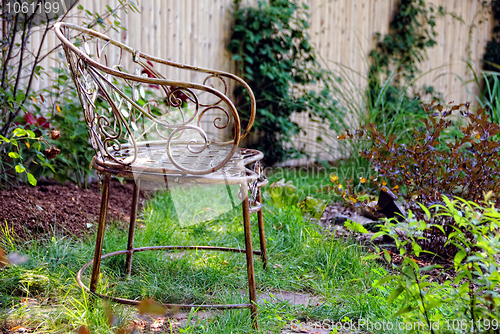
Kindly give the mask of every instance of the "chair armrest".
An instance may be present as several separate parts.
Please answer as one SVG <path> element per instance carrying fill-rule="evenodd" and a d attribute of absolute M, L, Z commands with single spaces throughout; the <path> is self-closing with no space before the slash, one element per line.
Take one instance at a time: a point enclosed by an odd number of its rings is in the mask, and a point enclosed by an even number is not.
<path fill-rule="evenodd" d="M 224 79 L 225 78 L 233 80 L 244 87 L 248 91 L 251 105 L 250 108 L 250 117 L 247 126 L 240 135 L 240 140 L 247 136 L 251 129 L 255 119 L 256 113 L 256 101 L 253 92 L 248 84 L 241 78 L 233 74 L 227 72 L 188 65 L 166 60 L 145 54 L 139 51 L 137 51 L 137 61 L 144 67 L 155 73 L 160 78 L 165 79 L 162 75 L 153 69 L 147 62 L 150 61 L 185 70 L 189 70 L 201 73 L 205 73 L 208 75 L 204 81 L 203 86 L 209 78 L 215 77 L 218 78 L 223 82 L 225 89 L 222 93 L 227 96 L 228 85 Z M 146 62 L 141 61 L 143 58 Z"/>

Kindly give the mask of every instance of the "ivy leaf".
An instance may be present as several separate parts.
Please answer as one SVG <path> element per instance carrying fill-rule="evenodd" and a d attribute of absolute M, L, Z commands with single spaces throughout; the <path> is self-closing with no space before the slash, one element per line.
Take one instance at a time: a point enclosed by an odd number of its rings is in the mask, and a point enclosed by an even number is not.
<path fill-rule="evenodd" d="M 9 151 L 8 156 L 15 159 L 20 158 L 20 155 L 18 153 L 14 152 L 10 152 Z"/>

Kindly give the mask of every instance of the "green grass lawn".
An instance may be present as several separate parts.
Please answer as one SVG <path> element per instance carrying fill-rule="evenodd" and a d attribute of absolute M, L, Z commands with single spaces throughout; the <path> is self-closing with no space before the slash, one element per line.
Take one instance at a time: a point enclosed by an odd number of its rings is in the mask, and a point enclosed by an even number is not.
<path fill-rule="evenodd" d="M 319 305 L 296 305 L 271 299 L 259 303 L 259 325 L 262 333 L 280 333 L 282 328 L 293 321 L 330 321 L 367 319 L 371 321 L 392 319 L 396 306 L 388 307 L 386 301 L 389 292 L 383 287 L 372 288 L 373 282 L 387 274 L 386 270 L 375 262 L 362 260 L 366 250 L 357 243 L 330 238 L 319 228 L 304 217 L 297 207 L 278 208 L 267 203 L 263 206 L 269 258 L 269 269 L 264 271 L 259 257 L 255 257 L 256 278 L 258 293 L 276 294 L 282 291 L 307 293 L 320 299 Z M 8 252 L 16 251 L 30 257 L 26 263 L 0 269 L 0 329 L 18 325 L 34 329 L 38 332 L 65 333 L 85 324 L 92 333 L 115 333 L 117 328 L 132 321 L 136 313 L 136 308 L 114 304 L 107 305 L 101 301 L 92 302 L 76 283 L 75 276 L 79 268 L 92 258 L 94 235 L 86 240 L 75 240 L 68 237 L 50 236 L 42 242 L 32 241 L 19 245 L 4 231 L 1 246 Z M 99 292 L 133 299 L 151 297 L 156 300 L 172 303 L 248 303 L 245 254 L 196 251 L 176 254 L 164 251 L 135 253 L 131 278 L 125 278 L 123 274 L 124 255 L 103 260 Z M 243 227 L 240 207 L 230 210 L 213 220 L 188 226 L 178 224 L 169 192 L 158 193 L 147 202 L 139 218 L 135 241 L 135 247 L 151 245 L 200 245 L 244 247 Z M 186 333 L 252 333 L 248 309 L 216 312 L 206 320 L 193 321 L 189 325 L 171 331 Z M 126 249 L 126 230 L 118 224 L 109 224 L 106 232 L 103 253 Z M 256 214 L 252 214 L 253 247 L 259 248 Z M 185 190 L 186 199 L 193 201 L 200 193 L 198 189 Z M 109 307 L 117 319 L 112 325 L 108 324 L 106 313 Z M 90 272 L 85 272 L 84 281 L 88 284 Z"/>

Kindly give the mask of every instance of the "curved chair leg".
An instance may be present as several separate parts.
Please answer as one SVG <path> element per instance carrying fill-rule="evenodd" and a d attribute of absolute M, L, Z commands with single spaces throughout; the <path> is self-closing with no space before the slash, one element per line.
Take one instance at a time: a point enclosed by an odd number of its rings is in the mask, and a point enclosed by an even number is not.
<path fill-rule="evenodd" d="M 125 268 L 127 276 L 131 274 L 131 267 L 132 263 L 133 251 L 134 238 L 136 222 L 138 205 L 139 188 L 140 186 L 138 179 L 134 184 L 132 202 L 130 216 L 129 232 L 128 237 L 128 244 L 127 248 L 128 252 L 126 256 Z"/>
<path fill-rule="evenodd" d="M 251 313 L 252 326 L 256 330 L 258 329 L 257 316 L 257 302 L 256 289 L 254 267 L 253 256 L 252 239 L 250 221 L 250 213 L 249 200 L 247 195 L 242 204 L 244 225 L 245 239 L 246 256 L 247 264 L 247 271 L 249 287 L 249 291 L 250 303 L 253 305 L 250 307 Z M 245 184 L 242 188 L 244 194 L 248 194 L 247 186 Z"/>
<path fill-rule="evenodd" d="M 263 263 L 263 269 L 267 269 L 267 251 L 266 246 L 265 233 L 263 215 L 263 208 L 257 212 L 258 216 L 258 220 L 259 234 L 260 244 L 261 256 Z M 262 198 L 261 189 L 259 186 L 258 191 L 258 199 L 257 197 L 258 202 L 262 204 Z"/>
<path fill-rule="evenodd" d="M 90 286 L 90 291 L 94 292 L 96 291 L 99 277 L 100 266 L 102 250 L 104 233 L 107 214 L 107 210 L 109 195 L 110 174 L 105 174 L 102 194 L 100 212 L 96 241 L 94 257 Z"/>

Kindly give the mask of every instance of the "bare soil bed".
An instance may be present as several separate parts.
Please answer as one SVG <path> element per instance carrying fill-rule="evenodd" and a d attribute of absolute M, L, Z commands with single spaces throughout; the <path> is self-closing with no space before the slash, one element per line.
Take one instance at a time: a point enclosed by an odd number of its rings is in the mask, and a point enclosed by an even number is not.
<path fill-rule="evenodd" d="M 72 235 L 76 237 L 81 237 L 95 230 L 99 214 L 101 199 L 100 189 L 97 183 L 91 183 L 87 189 L 82 189 L 73 184 L 62 185 L 54 181 L 40 182 L 36 187 L 25 185 L 5 190 L 0 190 L 0 225 L 5 230 L 5 224 L 21 239 L 42 238 L 52 235 Z M 115 180 L 111 180 L 108 212 L 108 221 L 128 221 L 129 219 L 133 188 L 132 182 L 122 184 Z M 145 197 L 144 192 L 140 191 L 139 205 L 141 208 Z"/>

